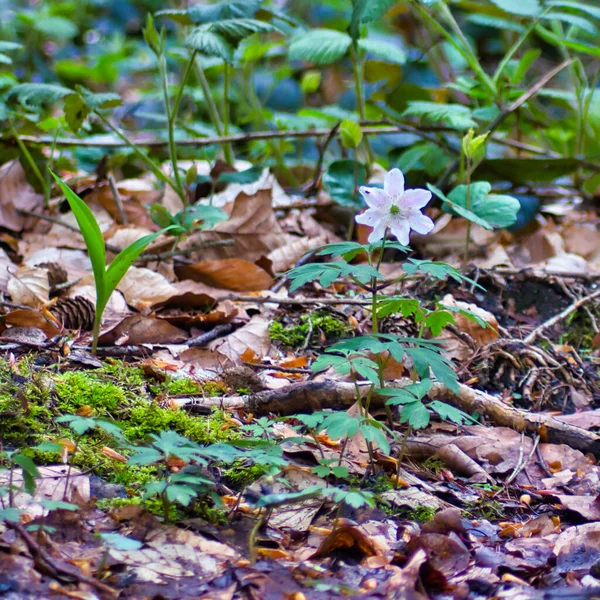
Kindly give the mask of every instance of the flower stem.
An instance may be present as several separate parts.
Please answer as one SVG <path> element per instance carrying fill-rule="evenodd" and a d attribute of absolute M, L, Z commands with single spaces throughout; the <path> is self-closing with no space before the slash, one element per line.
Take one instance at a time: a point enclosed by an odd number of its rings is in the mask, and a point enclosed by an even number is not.
<path fill-rule="evenodd" d="M 366 120 L 366 113 L 364 93 L 363 74 L 363 65 L 360 59 L 358 45 L 356 41 L 354 41 L 351 48 L 351 59 L 353 68 L 356 102 L 361 120 Z M 370 173 L 374 160 L 372 150 L 366 133 L 363 137 L 364 146 L 367 153 L 368 160 L 367 169 L 367 173 Z"/>
<path fill-rule="evenodd" d="M 21 139 L 11 120 L 9 122 L 11 132 L 20 150 L 35 176 L 40 183 L 44 192 L 44 197 L 48 199 L 50 198 L 50 194 L 49 187 L 40 170 L 33 157 L 26 146 Z"/>
<path fill-rule="evenodd" d="M 465 170 L 467 190 L 466 191 L 466 208 L 469 212 L 471 209 L 471 161 L 469 157 L 465 155 L 466 166 Z M 465 251 L 463 264 L 463 268 L 466 268 L 469 260 L 469 255 L 471 236 L 471 226 L 472 224 L 470 220 L 467 220 L 467 227 L 465 245 Z"/>
<path fill-rule="evenodd" d="M 223 132 L 224 136 L 229 136 L 230 112 L 229 100 L 230 78 L 230 67 L 228 62 L 224 62 L 224 78 L 223 101 Z"/>

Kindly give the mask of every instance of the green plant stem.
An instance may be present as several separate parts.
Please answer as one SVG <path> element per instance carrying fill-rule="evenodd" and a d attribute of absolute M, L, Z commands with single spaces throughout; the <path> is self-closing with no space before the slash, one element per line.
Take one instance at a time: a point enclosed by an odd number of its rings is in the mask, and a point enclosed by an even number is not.
<path fill-rule="evenodd" d="M 357 106 L 361 120 L 366 120 L 366 111 L 364 94 L 363 75 L 363 66 L 360 58 L 358 45 L 355 39 L 352 44 L 350 53 L 353 70 L 356 99 Z M 371 172 L 372 166 L 374 162 L 374 158 L 367 134 L 364 134 L 363 139 L 364 146 L 368 156 L 367 167 L 367 175 Z"/>
<path fill-rule="evenodd" d="M 257 95 L 252 82 L 251 71 L 249 71 L 250 66 L 249 64 L 244 73 L 244 79 L 248 96 L 248 100 L 251 111 L 255 113 L 257 122 L 263 129 L 267 127 L 265 120 L 262 113 L 262 108 L 260 100 Z M 278 142 L 282 140 L 269 140 L 268 143 L 272 151 L 278 166 L 286 176 L 293 187 L 299 187 L 298 181 L 294 174 L 290 169 L 285 162 L 284 155 Z"/>
<path fill-rule="evenodd" d="M 492 97 L 496 97 L 497 91 L 492 79 L 486 74 L 453 16 L 450 10 L 444 2 L 440 2 L 436 5 L 449 23 L 453 30 L 455 35 L 462 42 L 458 44 L 453 35 L 446 30 L 437 20 L 433 18 L 425 8 L 421 6 L 418 1 L 413 0 L 411 4 L 417 11 L 424 21 L 426 21 L 433 29 L 439 33 L 458 51 L 478 77 L 483 85 L 487 88 Z"/>
<path fill-rule="evenodd" d="M 48 199 L 50 198 L 50 188 L 46 180 L 42 174 L 38 166 L 26 146 L 22 141 L 12 121 L 9 121 L 11 132 L 19 148 L 28 164 L 41 185 L 44 192 L 44 197 Z"/>
<path fill-rule="evenodd" d="M 181 196 L 177 187 L 176 183 L 163 173 L 159 165 L 151 158 L 143 152 L 133 143 L 115 126 L 109 121 L 98 111 L 94 111 L 94 112 L 102 122 L 109 129 L 130 148 L 134 151 L 135 154 L 147 165 L 158 180 L 165 184 L 170 186 L 178 195 L 185 205 L 185 197 Z"/>
<path fill-rule="evenodd" d="M 466 208 L 469 212 L 471 209 L 471 159 L 467 156 L 465 156 L 465 172 L 467 189 L 466 192 Z M 467 218 L 467 224 L 465 246 L 465 252 L 464 256 L 463 267 L 466 268 L 469 260 L 469 255 L 471 236 L 471 221 Z"/>
<path fill-rule="evenodd" d="M 506 67 L 510 61 L 535 28 L 539 20 L 537 17 L 530 24 L 508 51 L 498 66 L 493 76 L 492 80 L 495 86 L 497 86 L 500 78 Z"/>
<path fill-rule="evenodd" d="M 92 340 L 91 353 L 94 357 L 96 355 L 98 343 L 101 324 L 101 315 L 98 310 L 98 306 L 96 306 L 93 328 L 92 335 Z M 98 304 L 98 298 L 95 303 Z"/>
<path fill-rule="evenodd" d="M 229 136 L 230 112 L 229 98 L 230 90 L 230 66 L 228 62 L 224 62 L 224 71 L 223 108 L 222 110 L 223 114 L 223 136 Z M 228 164 L 233 164 L 233 159 L 231 162 L 226 158 Z"/>
<path fill-rule="evenodd" d="M 251 563 L 255 563 L 257 557 L 256 544 L 256 540 L 258 532 L 266 523 L 271 515 L 272 509 L 268 508 L 257 520 L 256 524 L 252 529 L 249 538 L 249 558 Z"/>
<path fill-rule="evenodd" d="M 191 57 L 186 67 L 183 78 L 172 106 L 169 99 L 167 66 L 164 54 L 160 56 L 158 62 L 162 85 L 165 107 L 168 123 L 168 130 L 169 152 L 175 181 L 178 193 L 185 206 L 187 203 L 187 199 L 184 186 L 179 171 L 177 163 L 177 153 L 175 135 L 175 128 L 179 108 L 185 87 L 190 76 L 195 56 L 195 51 Z"/>

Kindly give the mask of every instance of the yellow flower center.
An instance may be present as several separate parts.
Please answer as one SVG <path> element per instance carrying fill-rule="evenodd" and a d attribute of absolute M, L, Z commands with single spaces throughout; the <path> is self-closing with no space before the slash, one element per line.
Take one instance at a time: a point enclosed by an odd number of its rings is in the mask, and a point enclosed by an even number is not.
<path fill-rule="evenodd" d="M 400 213 L 400 208 L 396 205 L 392 205 L 390 209 L 390 211 L 392 215 L 396 215 Z"/>

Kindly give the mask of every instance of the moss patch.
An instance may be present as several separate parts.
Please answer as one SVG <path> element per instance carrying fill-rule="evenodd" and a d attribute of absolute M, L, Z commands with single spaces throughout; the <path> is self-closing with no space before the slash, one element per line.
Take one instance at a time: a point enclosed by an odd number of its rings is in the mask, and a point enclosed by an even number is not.
<path fill-rule="evenodd" d="M 223 395 L 227 386 L 218 382 L 208 384 L 190 379 L 168 379 L 163 382 L 147 378 L 142 369 L 117 360 L 101 369 L 86 371 L 59 371 L 58 365 L 54 368 L 37 368 L 31 358 L 23 358 L 13 365 L 0 358 L 0 440 L 5 448 L 29 448 L 43 441 L 66 438 L 77 442 L 75 433 L 54 421 L 59 416 L 76 413 L 113 420 L 120 425 L 127 440 L 132 443 L 142 442 L 149 434 L 172 430 L 198 443 L 208 444 L 240 438 L 240 434 L 222 411 L 216 411 L 208 416 L 196 416 L 169 406 L 169 400 L 178 396 Z M 126 465 L 107 456 L 102 450 L 106 446 L 123 453 L 110 435 L 97 429 L 78 440 L 78 450 L 71 459 L 72 465 L 83 470 L 90 470 L 110 482 L 122 484 L 133 492 L 155 477 L 156 468 Z M 58 455 L 26 449 L 38 464 L 56 463 Z"/>
<path fill-rule="evenodd" d="M 300 317 L 300 322 L 296 325 L 290 326 L 286 325 L 279 321 L 274 321 L 269 328 L 269 335 L 272 340 L 281 342 L 282 345 L 294 348 L 302 346 L 306 341 L 312 326 L 312 333 L 309 343 L 317 343 L 319 338 L 319 332 L 325 335 L 327 340 L 333 340 L 349 334 L 352 330 L 345 322 L 327 312 L 322 311 Z"/>

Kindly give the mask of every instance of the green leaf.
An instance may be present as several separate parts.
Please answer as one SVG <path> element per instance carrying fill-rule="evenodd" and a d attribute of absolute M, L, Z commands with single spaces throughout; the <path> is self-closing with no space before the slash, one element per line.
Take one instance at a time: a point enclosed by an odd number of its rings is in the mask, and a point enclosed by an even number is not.
<path fill-rule="evenodd" d="M 189 6 L 189 8 L 181 10 L 175 9 L 169 9 L 158 11 L 156 16 L 165 16 L 181 23 L 199 25 L 223 20 L 253 17 L 262 4 L 263 0 L 235 0 L 212 4 L 196 3 Z"/>
<path fill-rule="evenodd" d="M 47 15 L 34 21 L 34 28 L 39 32 L 51 38 L 63 41 L 67 41 L 72 39 L 79 33 L 79 29 L 74 22 L 62 16 L 51 15 Z"/>
<path fill-rule="evenodd" d="M 198 28 L 190 33 L 184 42 L 185 46 L 205 55 L 220 58 L 229 63 L 233 63 L 234 47 L 225 38 L 217 33 Z"/>
<path fill-rule="evenodd" d="M 344 206 L 351 206 L 356 207 L 360 200 L 357 188 L 365 183 L 366 179 L 366 169 L 362 163 L 357 164 L 354 160 L 346 159 L 332 162 L 323 175 L 322 180 L 323 187 L 327 191 L 334 201 Z M 355 168 L 357 172 L 355 176 Z"/>
<path fill-rule="evenodd" d="M 350 23 L 348 30 L 352 39 L 358 40 L 360 36 L 360 25 L 372 22 L 381 18 L 394 3 L 394 0 L 352 0 L 352 11 Z"/>
<path fill-rule="evenodd" d="M 357 149 L 363 138 L 362 130 L 359 124 L 354 121 L 348 120 L 344 120 L 340 125 L 339 131 L 341 140 L 344 147 L 351 149 Z"/>
<path fill-rule="evenodd" d="M 154 53 L 155 55 L 159 56 L 162 52 L 163 45 L 161 36 L 155 27 L 154 20 L 151 13 L 147 13 L 146 27 L 141 30 L 146 43 Z"/>
<path fill-rule="evenodd" d="M 402 408 L 400 416 L 400 422 L 407 423 L 414 429 L 419 429 L 426 428 L 430 420 L 429 412 L 423 403 L 419 401 L 414 402 L 406 405 Z"/>
<path fill-rule="evenodd" d="M 474 421 L 473 419 L 466 413 L 446 403 L 435 400 L 428 404 L 428 408 L 435 412 L 444 420 L 448 420 L 456 424 L 461 424 Z"/>
<path fill-rule="evenodd" d="M 458 393 L 459 389 L 458 382 L 458 377 L 453 368 L 451 362 L 442 355 L 439 350 L 435 350 L 423 347 L 416 347 L 412 348 L 406 348 L 406 353 L 413 358 L 417 371 L 421 377 L 425 378 L 429 377 L 429 371 L 431 370 L 437 379 L 452 391 Z"/>
<path fill-rule="evenodd" d="M 173 220 L 171 215 L 168 210 L 164 205 L 159 204 L 155 204 L 150 207 L 149 212 L 151 218 L 154 223 L 158 226 L 162 228 L 166 228 L 173 224 Z"/>
<path fill-rule="evenodd" d="M 77 90 L 91 110 L 105 109 L 112 108 L 122 105 L 122 100 L 118 94 L 108 92 L 104 93 L 95 93 L 81 86 L 77 86 Z"/>
<path fill-rule="evenodd" d="M 65 118 L 70 129 L 73 133 L 77 134 L 83 123 L 89 113 L 89 107 L 81 96 L 77 94 L 74 94 L 67 97 L 64 103 Z"/>
<path fill-rule="evenodd" d="M 351 38 L 346 34 L 335 30 L 318 28 L 310 31 L 301 33 L 292 40 L 289 47 L 288 55 L 291 60 L 300 60 L 309 61 L 321 65 L 325 65 L 333 63 L 345 56 L 351 44 Z"/>
<path fill-rule="evenodd" d="M 587 3 L 570 0 L 548 0 L 545 4 L 549 7 L 571 8 L 584 13 L 593 18 L 600 20 L 600 7 L 596 6 L 591 2 Z M 1 46 L 0 50 L 2 50 Z"/>
<path fill-rule="evenodd" d="M 541 54 L 541 50 L 536 48 L 537 49 L 530 49 L 526 51 L 518 62 L 514 71 L 511 77 L 511 81 L 514 85 L 520 83 L 524 78 L 526 74 Z"/>
<path fill-rule="evenodd" d="M 475 214 L 478 218 L 488 223 L 495 228 L 501 228 L 508 227 L 515 223 L 520 206 L 519 200 L 510 196 L 502 195 L 490 195 L 491 185 L 485 181 L 479 181 L 471 184 L 470 189 L 470 211 Z M 448 194 L 448 198 L 453 204 L 452 208 L 455 210 L 457 205 L 466 210 L 468 193 L 469 186 L 465 185 L 458 186 Z"/>
<path fill-rule="evenodd" d="M 235 48 L 244 39 L 256 33 L 281 32 L 275 25 L 260 20 L 244 18 L 232 19 L 219 21 L 199 27 L 205 29 L 206 31 L 213 32 L 221 36 Z"/>
<path fill-rule="evenodd" d="M 457 104 L 443 104 L 426 101 L 410 101 L 407 109 L 403 112 L 402 116 L 416 116 L 426 121 L 446 124 L 448 127 L 458 129 L 467 129 L 471 127 L 477 127 L 476 123 L 472 118 L 470 109 L 465 106 Z"/>
<path fill-rule="evenodd" d="M 76 504 L 68 502 L 63 501 L 49 500 L 41 500 L 39 504 L 50 511 L 56 510 L 77 511 L 81 508 Z"/>
<path fill-rule="evenodd" d="M 142 542 L 130 538 L 117 533 L 99 533 L 98 536 L 110 547 L 120 551 L 126 551 L 137 550 L 144 546 Z"/>
<path fill-rule="evenodd" d="M 319 430 L 326 430 L 329 437 L 333 439 L 341 439 L 346 437 L 351 438 L 357 434 L 361 421 L 360 419 L 351 416 L 344 412 L 339 412 L 331 415 L 326 418 L 319 428 Z"/>
<path fill-rule="evenodd" d="M 443 310 L 437 310 L 430 313 L 425 319 L 425 326 L 429 328 L 433 336 L 435 337 L 439 336 L 443 329 L 449 324 L 456 324 L 454 317 L 451 313 Z"/>
<path fill-rule="evenodd" d="M 360 432 L 362 433 L 366 441 L 373 443 L 385 454 L 390 454 L 390 444 L 381 428 L 373 425 L 363 424 L 360 428 Z"/>
<path fill-rule="evenodd" d="M 490 0 L 493 4 L 502 10 L 510 14 L 515 15 L 532 17 L 536 17 L 542 15 L 542 9 L 538 0 Z"/>
<path fill-rule="evenodd" d="M 7 97 L 10 99 L 15 98 L 25 109 L 36 111 L 48 106 L 52 105 L 66 97 L 77 93 L 66 87 L 54 84 L 32 83 L 22 83 L 14 86 L 10 91 Z"/>
<path fill-rule="evenodd" d="M 481 285 L 463 275 L 459 270 L 446 263 L 438 261 L 423 260 L 410 258 L 401 266 L 407 274 L 411 275 L 419 271 L 436 279 L 443 280 L 449 277 L 459 283 L 465 282 L 477 287 L 483 291 L 486 290 Z"/>
<path fill-rule="evenodd" d="M 103 276 L 104 280 L 102 296 L 98 298 L 96 309 L 101 316 L 111 295 L 127 271 L 147 247 L 162 234 L 166 231 L 164 229 L 156 233 L 144 236 L 120 252 L 113 260 Z"/>
<path fill-rule="evenodd" d="M 176 485 L 169 485 L 166 489 L 166 493 L 167 499 L 171 502 L 176 502 L 184 506 L 188 506 L 192 499 L 198 495 L 194 489 L 186 485 L 178 484 Z"/>
<path fill-rule="evenodd" d="M 10 508 L 0 509 L 0 520 L 15 522 L 19 523 L 22 510 L 15 508 Z"/>
<path fill-rule="evenodd" d="M 396 313 L 401 313 L 405 318 L 415 314 L 421 309 L 420 303 L 417 299 L 411 298 L 386 298 L 379 301 L 377 305 L 377 315 L 380 317 L 386 317 Z"/>
<path fill-rule="evenodd" d="M 155 463 L 163 460 L 164 456 L 163 454 L 154 448 L 147 447 L 149 448 L 136 448 L 136 454 L 128 458 L 127 464 L 132 465 L 147 465 Z"/>
<path fill-rule="evenodd" d="M 405 64 L 407 58 L 406 53 L 395 45 L 387 41 L 364 38 L 358 41 L 358 46 L 368 53 L 373 55 L 387 62 L 400 65 Z"/>
<path fill-rule="evenodd" d="M 84 239 L 90 260 L 92 264 L 96 290 L 96 297 L 97 303 L 96 310 L 99 311 L 99 306 L 105 297 L 105 281 L 106 259 L 103 235 L 97 222 L 92 212 L 86 204 L 54 173 L 49 171 L 63 192 L 77 221 L 81 233 Z"/>
<path fill-rule="evenodd" d="M 36 484 L 35 479 L 40 477 L 40 474 L 35 464 L 31 458 L 19 453 L 12 456 L 12 461 L 16 464 L 21 467 L 24 485 L 25 490 L 30 494 L 34 494 L 36 489 Z"/>
<path fill-rule="evenodd" d="M 473 173 L 475 178 L 490 181 L 508 181 L 522 185 L 536 182 L 547 183 L 575 172 L 580 165 L 579 161 L 573 158 L 544 158 L 538 159 L 525 157 L 523 158 L 511 158 L 489 159 L 483 160 Z"/>
<path fill-rule="evenodd" d="M 225 183 L 250 184 L 259 180 L 264 170 L 262 166 L 254 166 L 241 172 L 229 172 L 221 173 L 218 178 L 218 182 Z"/>

